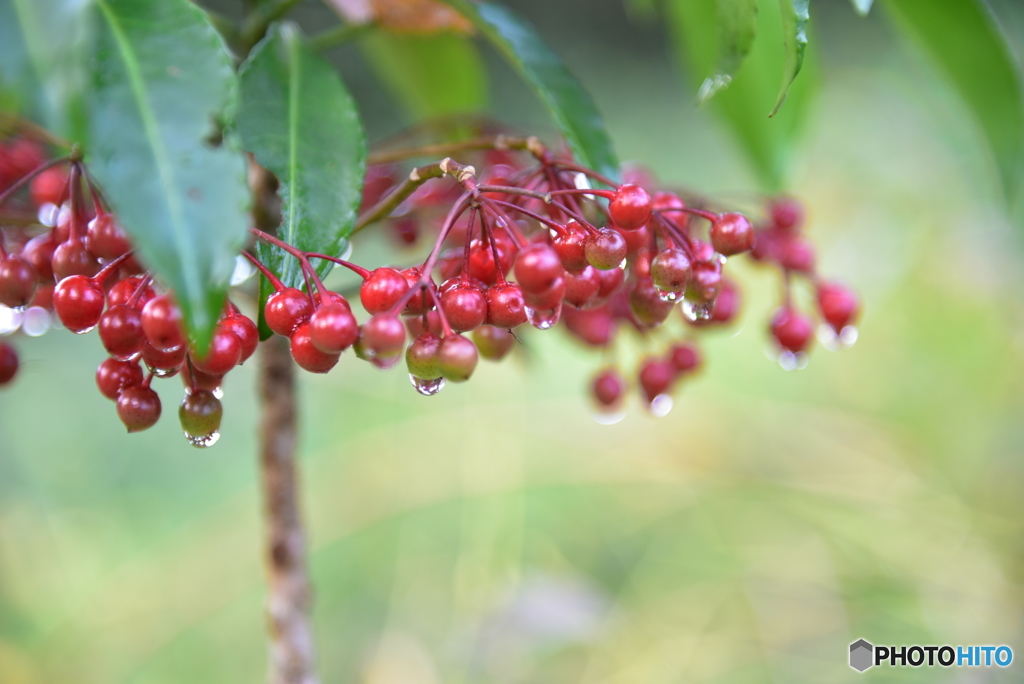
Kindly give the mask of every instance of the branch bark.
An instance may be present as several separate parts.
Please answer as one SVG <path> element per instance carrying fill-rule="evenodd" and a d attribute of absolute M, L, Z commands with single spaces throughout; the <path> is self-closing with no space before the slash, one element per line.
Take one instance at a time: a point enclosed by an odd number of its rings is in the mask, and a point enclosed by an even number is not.
<path fill-rule="evenodd" d="M 269 664 L 268 681 L 272 684 L 318 684 L 314 661 L 314 639 L 310 616 L 312 591 L 306 562 L 306 541 L 300 512 L 296 455 L 297 439 L 297 414 L 295 374 L 287 340 L 276 335 L 260 345 L 259 394 L 262 407 L 260 433 L 260 464 L 265 526 L 264 558 L 268 589 L 266 609 L 269 646 Z M 253 215 L 255 227 L 272 233 L 278 224 L 274 177 L 250 159 L 250 184 L 254 197 Z"/>

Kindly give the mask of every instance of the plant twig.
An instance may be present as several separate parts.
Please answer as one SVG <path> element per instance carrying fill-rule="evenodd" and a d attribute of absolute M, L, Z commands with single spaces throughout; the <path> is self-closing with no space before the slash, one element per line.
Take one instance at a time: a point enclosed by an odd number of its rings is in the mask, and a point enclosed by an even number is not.
<path fill-rule="evenodd" d="M 516 137 L 499 134 L 497 135 L 450 143 L 444 143 L 406 148 L 401 148 L 372 152 L 368 158 L 368 164 L 383 164 L 415 158 L 449 156 L 459 152 L 479 150 L 520 150 L 529 152 L 542 161 L 549 154 L 546 146 L 536 136 L 524 137 Z"/>

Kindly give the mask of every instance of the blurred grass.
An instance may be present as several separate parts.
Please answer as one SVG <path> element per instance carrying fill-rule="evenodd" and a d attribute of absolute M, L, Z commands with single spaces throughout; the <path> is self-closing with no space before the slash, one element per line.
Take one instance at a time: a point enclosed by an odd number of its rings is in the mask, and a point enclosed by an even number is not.
<path fill-rule="evenodd" d="M 876 643 L 1007 643 L 1022 653 L 1024 430 L 1024 315 L 1020 242 L 998 209 L 994 173 L 965 114 L 945 87 L 886 31 L 878 17 L 856 24 L 844 4 L 820 15 L 824 86 L 793 190 L 809 204 L 824 272 L 850 280 L 867 300 L 859 343 L 841 354 L 816 349 L 807 370 L 787 374 L 765 358 L 764 324 L 778 296 L 774 274 L 738 263 L 746 301 L 739 330 L 706 335 L 707 370 L 680 389 L 673 413 L 655 421 L 634 405 L 624 422 L 606 427 L 591 422 L 583 386 L 601 359 L 557 334 L 528 334 L 524 353 L 499 366 L 483 365 L 471 382 L 427 399 L 414 394 L 402 372 L 383 374 L 348 356 L 328 378 L 303 377 L 303 490 L 310 534 L 322 681 L 408 684 L 499 682 L 562 683 L 965 681 L 957 671 L 875 669 L 862 676 L 846 667 L 846 646 L 860 636 Z M 249 682 L 262 679 L 265 659 L 251 366 L 232 374 L 226 387 L 224 437 L 208 452 L 188 448 L 176 429 L 177 382 L 160 383 L 167 417 L 152 431 L 128 438 L 91 381 L 102 352 L 94 334 L 80 339 L 60 331 L 17 343 L 26 362 L 17 386 L 0 394 L 0 680 L 3 684 Z M 602 2 L 609 15 L 558 46 L 596 94 L 623 157 L 645 160 L 665 179 L 725 194 L 752 184 L 737 155 L 653 51 L 607 33 L 614 6 Z M 525 124 L 537 116 L 514 86 L 498 84 L 496 109 Z M 1017 682 L 1016 666 L 977 681 Z M 620 356 L 629 368 L 643 347 L 630 342 Z M 523 3 L 532 19 L 546 20 L 537 3 Z M 558 16 L 550 16 L 541 31 L 558 32 Z"/>

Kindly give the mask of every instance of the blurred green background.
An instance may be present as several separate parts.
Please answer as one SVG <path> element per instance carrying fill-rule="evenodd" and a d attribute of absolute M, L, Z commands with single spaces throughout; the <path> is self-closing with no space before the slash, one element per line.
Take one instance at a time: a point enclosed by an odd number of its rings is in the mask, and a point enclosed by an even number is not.
<path fill-rule="evenodd" d="M 816 348 L 806 369 L 788 373 L 766 358 L 766 321 L 779 296 L 776 273 L 738 263 L 745 298 L 741 322 L 731 330 L 703 335 L 706 369 L 681 387 L 670 415 L 656 420 L 634 403 L 624 421 L 608 427 L 593 422 L 585 387 L 602 358 L 559 333 L 529 334 L 516 356 L 499 365 L 483 364 L 472 381 L 428 399 L 415 394 L 402 370 L 384 374 L 348 355 L 329 377 L 302 376 L 302 485 L 310 542 L 321 680 L 372 684 L 764 682 L 1021 682 L 1020 663 L 1006 670 L 880 669 L 861 675 L 847 667 L 847 645 L 861 636 L 874 643 L 1009 644 L 1024 658 L 1024 267 L 1020 233 L 1004 216 L 995 169 L 968 114 L 946 83 L 889 26 L 880 11 L 860 20 L 845 0 L 832 0 L 813 7 L 818 88 L 791 189 L 806 201 L 823 272 L 853 283 L 866 301 L 859 343 L 840 354 Z M 95 333 L 81 338 L 56 330 L 41 338 L 16 340 L 25 362 L 17 384 L 0 395 L 0 683 L 152 684 L 260 682 L 265 668 L 260 505 L 257 496 L 253 363 L 230 375 L 223 437 L 213 450 L 195 451 L 181 437 L 173 417 L 130 439 L 92 382 L 103 353 Z M 622 158 L 643 161 L 663 180 L 743 202 L 756 183 L 737 149 L 708 111 L 696 109 L 657 24 L 628 19 L 619 0 L 511 1 L 533 21 L 595 95 Z M 405 124 L 352 47 L 333 52 L 377 140 Z M 515 76 L 492 55 L 491 110 L 519 128 L 551 136 L 544 114 Z M 1000 4 L 1020 57 L 1024 22 L 1019 6 Z M 355 249 L 360 264 L 383 259 L 383 238 L 371 236 Z M 160 383 L 167 414 L 181 398 L 177 382 Z M 644 347 L 626 342 L 617 356 L 631 370 Z M 327 21 L 325 11 L 303 6 L 308 26 Z"/>

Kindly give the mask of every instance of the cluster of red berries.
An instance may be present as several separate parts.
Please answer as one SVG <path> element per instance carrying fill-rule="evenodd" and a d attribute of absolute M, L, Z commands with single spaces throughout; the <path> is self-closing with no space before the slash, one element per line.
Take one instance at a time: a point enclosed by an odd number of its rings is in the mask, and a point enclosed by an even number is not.
<path fill-rule="evenodd" d="M 788 294 L 791 274 L 806 275 L 816 285 L 821 316 L 837 340 L 849 341 L 859 306 L 856 296 L 842 285 L 817 281 L 812 249 L 801 232 L 802 207 L 788 198 L 770 202 L 767 225 L 755 228 L 741 213 L 711 211 L 672 192 L 648 192 L 638 177 L 619 184 L 548 150 L 529 138 L 523 164 L 507 149 L 483 154 L 486 174 L 448 159 L 416 170 L 400 184 L 393 165 L 370 166 L 364 191 L 364 214 L 390 218 L 407 244 L 417 241 L 423 216 L 444 206 L 432 250 L 422 263 L 402 268 L 382 267 L 370 270 L 334 256 L 304 252 L 256 228 L 251 235 L 299 260 L 306 288 L 288 287 L 249 251 L 242 253 L 274 287 L 261 312 L 270 331 L 288 338 L 294 362 L 308 372 L 327 373 L 347 348 L 380 369 L 393 368 L 403 357 L 414 388 L 426 396 L 470 378 L 480 358 L 501 360 L 517 343 L 515 329 L 528 324 L 543 331 L 561 322 L 571 334 L 590 346 L 608 348 L 622 327 L 634 330 L 647 342 L 676 307 L 692 330 L 731 322 L 739 307 L 739 289 L 723 275 L 727 258 L 744 252 L 782 267 Z M 96 373 L 100 392 L 117 402 L 117 413 L 130 432 L 146 429 L 160 419 L 160 399 L 150 386 L 153 377 L 181 376 L 186 392 L 178 416 L 191 443 L 205 447 L 217 439 L 222 412 L 219 389 L 226 374 L 254 354 L 260 340 L 256 324 L 228 300 L 207 350 L 201 353 L 190 343 L 172 292 L 162 291 L 132 254 L 132 247 L 79 160 L 53 166 L 18 145 L 18 173 L 31 181 L 27 199 L 42 217 L 48 207 L 51 227 L 6 228 L 0 248 L 0 304 L 15 310 L 37 305 L 54 311 L 64 327 L 81 334 L 96 327 L 109 356 Z M 666 411 L 674 384 L 698 369 L 702 357 L 691 341 L 670 339 L 666 353 L 642 360 L 635 383 L 643 400 L 656 415 Z M 789 303 L 789 295 L 769 326 L 776 345 L 783 354 L 802 355 L 812 340 L 813 324 Z M 344 295 L 326 289 L 312 263 L 326 259 L 350 269 L 362 278 L 358 299 L 369 317 L 360 325 Z M 592 396 L 607 415 L 619 412 L 629 383 L 611 366 L 593 379 Z M 0 385 L 10 381 L 18 367 L 12 348 L 0 344 Z M 11 186 L 1 200 L 19 200 L 16 190 L 24 180 Z M 410 180 L 443 177 L 425 184 L 413 193 Z"/>

